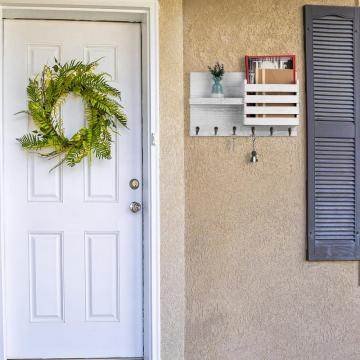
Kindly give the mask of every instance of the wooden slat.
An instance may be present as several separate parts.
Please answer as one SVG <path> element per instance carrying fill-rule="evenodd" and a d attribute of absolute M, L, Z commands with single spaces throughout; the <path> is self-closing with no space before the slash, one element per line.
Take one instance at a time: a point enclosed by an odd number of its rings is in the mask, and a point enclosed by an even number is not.
<path fill-rule="evenodd" d="M 299 87 L 298 83 L 296 84 L 245 84 L 245 92 L 283 92 L 298 93 L 299 89 Z"/>
<path fill-rule="evenodd" d="M 299 119 L 294 117 L 290 118 L 280 117 L 282 118 L 275 118 L 277 117 L 272 118 L 268 117 L 264 118 L 249 117 L 245 117 L 244 120 L 244 124 L 250 126 L 298 126 L 299 124 Z"/>
<path fill-rule="evenodd" d="M 261 114 L 265 115 L 269 114 L 278 115 L 295 115 L 299 114 L 299 107 L 297 106 L 245 106 L 245 114 Z"/>
<path fill-rule="evenodd" d="M 244 100 L 245 103 L 285 103 L 283 104 L 290 103 L 295 104 L 299 103 L 299 98 L 298 94 L 296 95 L 247 95 Z"/>
<path fill-rule="evenodd" d="M 206 98 L 197 97 L 199 98 L 194 97 L 189 99 L 189 104 L 192 105 L 240 105 L 244 104 L 244 99 L 242 98 L 212 98 L 208 97 Z"/>

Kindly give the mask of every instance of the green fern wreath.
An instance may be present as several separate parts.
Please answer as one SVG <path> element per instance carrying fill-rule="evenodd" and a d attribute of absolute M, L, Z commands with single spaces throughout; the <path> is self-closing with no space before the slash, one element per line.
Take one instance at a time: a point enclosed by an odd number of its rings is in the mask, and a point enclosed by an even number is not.
<path fill-rule="evenodd" d="M 95 74 L 94 70 L 98 65 L 98 61 L 85 64 L 80 61 L 73 60 L 62 65 L 55 58 L 55 65 L 51 67 L 45 65 L 41 73 L 33 79 L 29 79 L 29 83 L 27 87 L 28 105 L 28 110 L 23 112 L 27 113 L 32 119 L 37 129 L 17 139 L 25 150 L 39 153 L 43 157 L 51 159 L 58 157 L 59 161 L 54 168 L 64 163 L 71 167 L 81 162 L 84 157 L 93 155 L 100 159 L 111 159 L 111 153 L 112 133 L 117 133 L 118 123 L 126 128 L 127 118 L 119 102 L 121 92 L 108 84 L 106 78 L 108 74 L 104 73 Z M 69 139 L 64 134 L 63 121 L 61 117 L 60 108 L 70 92 L 82 98 L 84 103 L 87 126 L 82 128 Z"/>

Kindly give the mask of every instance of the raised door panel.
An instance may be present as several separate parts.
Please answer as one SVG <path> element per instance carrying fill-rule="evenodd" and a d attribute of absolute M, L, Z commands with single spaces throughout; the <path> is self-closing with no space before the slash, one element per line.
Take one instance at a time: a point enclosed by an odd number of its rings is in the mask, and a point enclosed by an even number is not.
<path fill-rule="evenodd" d="M 33 232 L 29 234 L 30 292 L 30 318 L 32 322 L 55 322 L 64 321 L 63 264 L 63 234 L 60 232 Z"/>
<path fill-rule="evenodd" d="M 112 159 L 108 161 L 102 161 L 93 157 L 91 164 L 88 159 L 85 163 L 85 193 L 84 195 L 85 201 L 94 202 L 113 202 L 118 201 L 118 187 L 119 181 L 118 177 L 119 173 L 118 164 L 119 160 L 118 155 L 118 140 L 117 136 L 113 136 L 112 155 Z M 117 57 L 118 52 L 115 46 L 109 45 L 89 45 L 84 50 L 84 61 L 89 62 L 100 60 L 96 72 L 104 72 L 108 74 L 112 84 L 115 88 L 117 84 L 117 68 L 119 61 Z"/>
<path fill-rule="evenodd" d="M 86 62 L 99 61 L 99 65 L 97 69 L 98 72 L 104 72 L 108 74 L 113 82 L 116 82 L 118 78 L 117 75 L 118 70 L 117 69 L 118 60 L 117 57 L 117 51 L 116 46 L 112 45 L 89 45 L 84 50 L 84 57 Z"/>
<path fill-rule="evenodd" d="M 28 154 L 28 201 L 33 202 L 58 202 L 62 201 L 62 173 L 60 168 L 57 168 L 50 172 L 49 169 L 56 165 L 58 159 L 54 159 L 46 161 L 36 154 Z M 28 77 L 33 78 L 39 75 L 45 64 L 50 66 L 54 64 L 54 59 L 60 59 L 61 51 L 61 47 L 58 45 L 40 45 L 36 44 L 28 46 Z M 29 130 L 33 130 L 34 128 L 32 121 L 29 121 Z"/>
<path fill-rule="evenodd" d="M 119 236 L 118 232 L 89 232 L 85 233 L 86 273 L 86 317 L 87 321 L 119 321 L 120 303 L 120 286 L 119 282 L 120 278 L 119 249 Z"/>

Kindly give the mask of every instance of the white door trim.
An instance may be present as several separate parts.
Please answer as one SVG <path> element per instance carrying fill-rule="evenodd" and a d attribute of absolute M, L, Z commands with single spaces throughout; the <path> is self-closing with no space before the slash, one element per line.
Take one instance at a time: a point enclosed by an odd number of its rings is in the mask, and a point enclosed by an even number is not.
<path fill-rule="evenodd" d="M 144 166 L 143 170 L 144 182 L 143 202 L 144 214 L 144 355 L 144 360 L 160 360 L 160 245 L 160 199 L 159 182 L 160 178 L 159 165 L 159 65 L 158 32 L 158 5 L 157 0 L 64 0 L 51 4 L 51 0 L 46 4 L 40 0 L 8 0 L 0 5 L 0 108 L 3 109 L 3 19 L 8 18 L 55 19 L 113 21 L 132 21 L 140 22 L 142 27 L 142 39 L 143 49 L 142 53 L 143 89 L 142 97 L 143 105 L 143 158 Z M 3 360 L 7 359 L 6 350 L 6 332 L 4 272 L 4 245 L 3 208 L 3 158 L 1 153 L 0 160 L 0 253 L 1 266 L 0 289 L 0 358 Z M 3 121 L 0 121 L 0 148 L 3 148 Z"/>

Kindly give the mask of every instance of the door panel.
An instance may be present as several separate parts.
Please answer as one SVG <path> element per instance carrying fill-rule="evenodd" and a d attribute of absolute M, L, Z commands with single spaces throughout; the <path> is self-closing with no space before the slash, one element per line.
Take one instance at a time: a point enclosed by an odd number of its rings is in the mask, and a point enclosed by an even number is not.
<path fill-rule="evenodd" d="M 141 202 L 142 196 L 141 186 L 135 191 L 128 186 L 131 178 L 142 179 L 141 114 L 141 37 L 140 24 L 62 21 L 24 20 L 5 20 L 4 31 L 4 179 L 5 199 L 4 203 L 7 334 L 7 357 L 12 358 L 101 357 L 130 357 L 143 356 L 142 284 L 142 213 L 129 212 L 129 204 L 133 201 Z M 128 117 L 128 129 L 119 129 L 121 136 L 114 136 L 111 160 L 93 160 L 91 164 L 86 160 L 73 168 L 63 167 L 48 173 L 57 160 L 46 160 L 24 152 L 16 140 L 34 126 L 25 115 L 13 115 L 27 106 L 26 89 L 28 78 L 40 72 L 44 64 L 53 65 L 55 56 L 63 63 L 72 59 L 91 61 L 101 59 L 98 71 L 106 71 L 111 77 L 111 84 L 121 90 L 123 106 Z M 66 133 L 69 137 L 85 124 L 82 100 L 70 95 L 61 111 L 64 121 Z"/>
<path fill-rule="evenodd" d="M 85 251 L 86 273 L 86 319 L 89 321 L 119 321 L 120 298 L 119 297 L 119 278 L 117 269 L 119 268 L 119 235 L 117 232 L 109 233 L 91 233 L 87 232 L 85 235 Z M 103 276 L 106 272 L 106 277 Z"/>
<path fill-rule="evenodd" d="M 63 233 L 59 232 L 45 233 L 34 233 L 29 233 L 29 255 L 30 271 L 29 276 L 30 298 L 30 322 L 49 322 L 64 321 L 64 311 L 63 307 L 64 303 L 63 276 Z"/>

